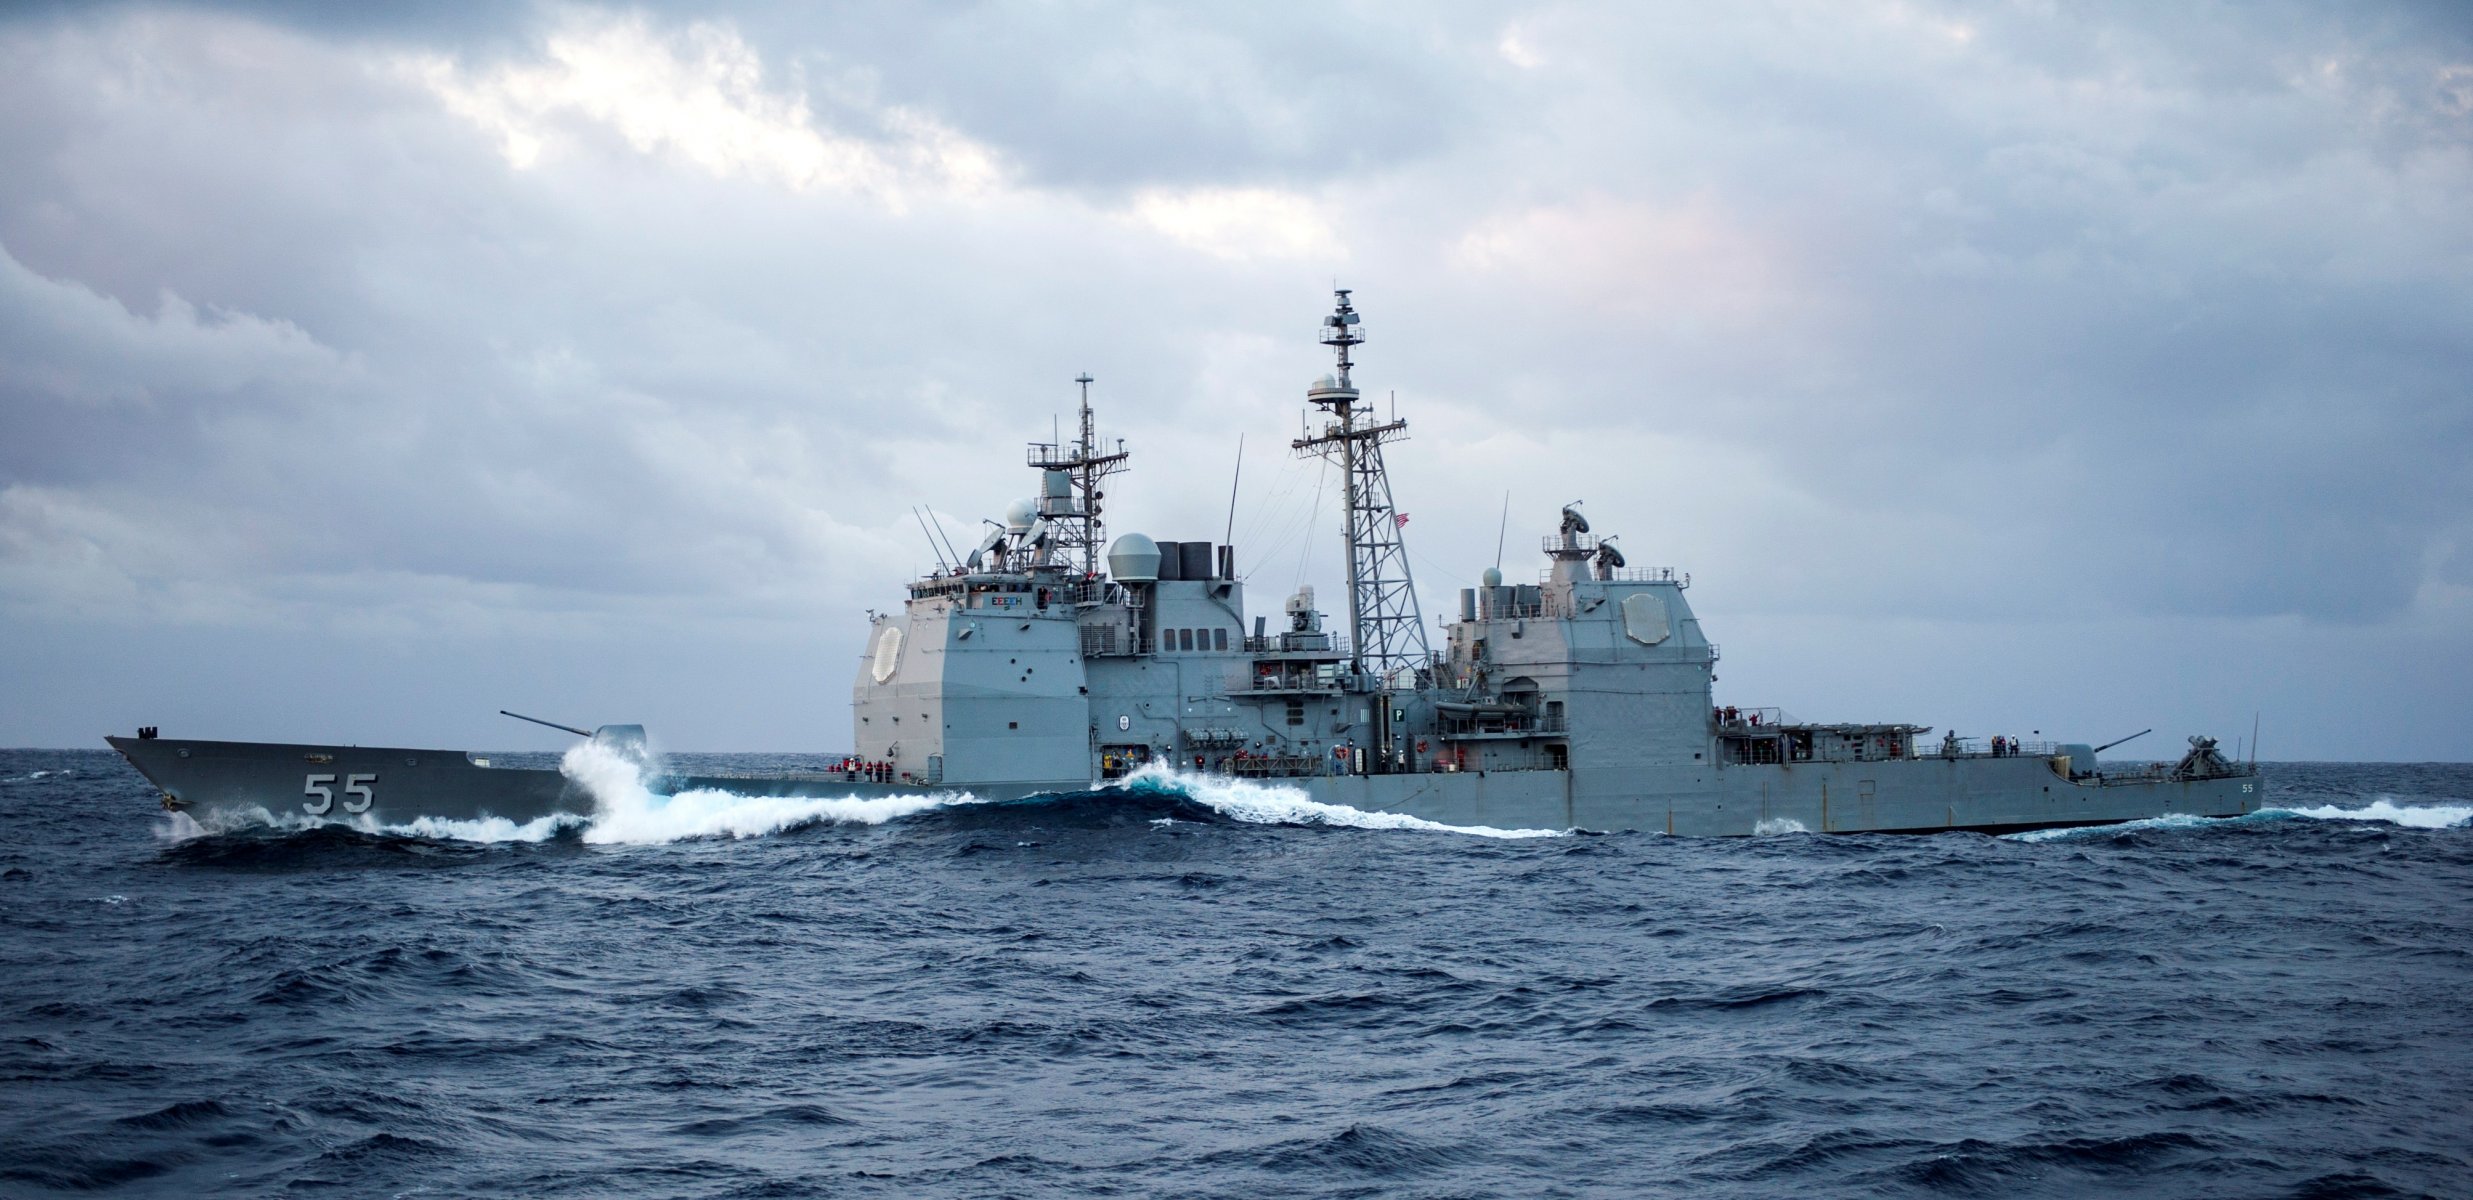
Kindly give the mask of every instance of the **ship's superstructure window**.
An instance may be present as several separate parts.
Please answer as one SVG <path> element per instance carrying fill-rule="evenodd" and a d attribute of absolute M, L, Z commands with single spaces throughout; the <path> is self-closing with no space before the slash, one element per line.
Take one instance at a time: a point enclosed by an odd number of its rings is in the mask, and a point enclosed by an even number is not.
<path fill-rule="evenodd" d="M 1212 648 L 1217 651 L 1226 651 L 1228 647 L 1228 639 L 1227 630 L 1223 627 L 1212 630 Z"/>

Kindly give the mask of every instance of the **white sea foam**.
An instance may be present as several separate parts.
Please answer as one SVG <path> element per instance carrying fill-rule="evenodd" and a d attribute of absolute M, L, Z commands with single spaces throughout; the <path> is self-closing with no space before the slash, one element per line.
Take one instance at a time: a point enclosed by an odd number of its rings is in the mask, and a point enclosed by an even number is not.
<path fill-rule="evenodd" d="M 165 819 L 155 826 L 154 832 L 157 839 L 169 843 L 179 843 L 205 835 L 208 831 L 187 813 L 173 811 L 165 814 Z"/>
<path fill-rule="evenodd" d="M 2041 842 L 2087 835 L 2106 835 L 2127 830 L 2190 828 L 2222 824 L 2242 818 L 2219 818 L 2185 814 L 2166 814 L 2156 817 L 2108 824 L 2064 827 L 2033 830 L 2001 835 L 2006 841 Z"/>
<path fill-rule="evenodd" d="M 596 803 L 581 834 L 585 842 L 607 844 L 655 844 L 691 838 L 722 836 L 747 838 L 820 822 L 872 825 L 941 807 L 979 802 L 970 793 L 957 791 L 882 797 L 787 797 L 749 796 L 716 789 L 697 789 L 664 796 L 650 792 L 638 763 L 597 743 L 584 742 L 566 752 L 560 771 L 588 791 Z"/>
<path fill-rule="evenodd" d="M 563 829 L 587 823 L 591 818 L 577 814 L 558 813 L 521 823 L 506 818 L 488 817 L 465 820 L 422 817 L 407 823 L 382 827 L 385 832 L 426 838 L 480 842 L 542 842 L 554 837 Z"/>
<path fill-rule="evenodd" d="M 2211 827 L 2223 824 L 2298 819 L 2388 823 L 2407 827 L 2429 829 L 2461 827 L 2473 824 L 2473 805 L 2401 805 L 2384 796 L 2361 808 L 2349 809 L 2331 805 L 2303 808 L 2267 808 L 2242 817 L 2220 818 L 2175 814 L 2109 825 L 2085 826 L 2039 830 L 2006 835 L 2011 840 L 2032 842 L 2125 830 Z"/>
<path fill-rule="evenodd" d="M 1110 786 L 1117 790 L 1145 784 L 1174 791 L 1229 818 L 1246 823 L 1342 826 L 1374 830 L 1416 830 L 1498 838 L 1528 838 L 1560 836 L 1566 831 L 1449 825 L 1399 813 L 1372 811 L 1312 800 L 1302 789 L 1258 781 L 1185 773 L 1154 761 Z"/>
<path fill-rule="evenodd" d="M 1760 836 L 1809 833 L 1809 828 L 1799 821 L 1791 818 L 1769 818 L 1756 822 L 1753 833 Z"/>
<path fill-rule="evenodd" d="M 164 841 L 178 843 L 202 836 L 227 833 L 246 829 L 269 828 L 295 832 L 332 824 L 341 825 L 366 833 L 380 833 L 379 827 L 367 817 L 315 817 L 296 812 L 275 813 L 262 806 L 251 805 L 213 810 L 207 822 L 201 822 L 186 812 L 172 811 L 155 828 L 156 837 Z"/>
<path fill-rule="evenodd" d="M 2431 829 L 2463 826 L 2473 822 L 2473 805 L 2442 805 L 2418 806 L 2398 805 L 2391 797 L 2381 796 L 2363 808 L 2347 809 L 2331 805 L 2308 808 L 2267 809 L 2263 812 L 2310 819 L 2385 822 L 2407 827 Z"/>

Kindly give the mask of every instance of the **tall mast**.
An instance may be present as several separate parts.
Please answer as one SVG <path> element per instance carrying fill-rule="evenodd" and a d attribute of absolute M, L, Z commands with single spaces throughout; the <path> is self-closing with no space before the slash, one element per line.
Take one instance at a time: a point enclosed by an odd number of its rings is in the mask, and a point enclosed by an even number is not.
<path fill-rule="evenodd" d="M 1308 400 L 1328 415 L 1322 431 L 1293 441 L 1295 451 L 1338 464 L 1343 472 L 1353 669 L 1389 675 L 1405 667 L 1421 673 L 1429 667 L 1431 656 L 1402 539 L 1403 518 L 1397 513 L 1381 452 L 1383 443 L 1404 438 L 1405 420 L 1375 421 L 1371 405 L 1362 404 L 1351 377 L 1353 347 L 1364 343 L 1365 334 L 1347 289 L 1338 289 L 1334 312 L 1323 320 L 1318 340 L 1336 350 L 1337 372 L 1309 387 Z"/>
<path fill-rule="evenodd" d="M 1074 379 L 1080 389 L 1078 438 L 1074 443 L 1029 443 L 1027 465 L 1045 472 L 1061 472 L 1068 481 L 1070 494 L 1059 498 L 1043 486 L 1039 511 L 1053 525 L 1055 542 L 1064 563 L 1087 578 L 1098 573 L 1105 539 L 1101 482 L 1122 471 L 1129 456 L 1120 440 L 1114 452 L 1101 452 L 1088 390 L 1095 379 L 1086 371 Z"/>

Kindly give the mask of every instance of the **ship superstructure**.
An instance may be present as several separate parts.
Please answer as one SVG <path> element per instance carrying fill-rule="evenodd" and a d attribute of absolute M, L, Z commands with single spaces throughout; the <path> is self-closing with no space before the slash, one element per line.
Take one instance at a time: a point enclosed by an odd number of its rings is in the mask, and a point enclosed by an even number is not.
<path fill-rule="evenodd" d="M 1034 444 L 1029 461 L 1043 472 L 1039 501 L 1020 503 L 971 561 L 912 583 L 903 611 L 878 616 L 853 695 L 858 752 L 918 786 L 1073 787 L 1162 761 L 1183 770 L 1292 782 L 1321 798 L 1459 823 L 1750 833 L 1764 824 L 1819 829 L 2005 828 L 2178 812 L 2237 813 L 2257 806 L 2254 774 L 2205 747 L 2170 772 L 2100 775 L 2089 745 L 1931 743 L 1929 726 L 1904 722 L 1811 724 L 1713 702 L 1717 656 L 1687 598 L 1689 575 L 1630 566 L 1613 537 L 1597 535 L 1575 503 L 1540 544 L 1547 566 L 1536 584 L 1505 585 L 1496 571 L 1459 594 L 1459 611 L 1432 649 L 1417 604 L 1382 448 L 1403 438 L 1408 423 L 1365 404 L 1352 376 L 1364 326 L 1348 292 L 1341 291 L 1317 338 L 1336 351 L 1337 368 L 1308 387 L 1313 424 L 1292 446 L 1339 469 L 1348 585 L 1346 627 L 1330 631 L 1309 587 L 1286 599 L 1277 623 L 1248 613 L 1231 546 L 1123 534 L 1109 546 L 1104 572 L 1056 549 L 1055 515 L 1097 511 L 1097 479 L 1070 469 L 1094 455 L 1086 389 L 1080 442 L 1066 452 Z M 1130 458 L 1119 442 L 1111 469 Z"/>

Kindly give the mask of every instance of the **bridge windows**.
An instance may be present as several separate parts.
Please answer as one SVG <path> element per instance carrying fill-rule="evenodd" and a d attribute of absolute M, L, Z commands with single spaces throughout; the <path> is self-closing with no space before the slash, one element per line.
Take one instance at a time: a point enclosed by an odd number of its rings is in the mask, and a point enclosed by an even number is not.
<path fill-rule="evenodd" d="M 1160 630 L 1159 649 L 1163 652 L 1226 652 L 1230 646 L 1229 631 L 1225 627 L 1213 628 L 1174 628 Z"/>

